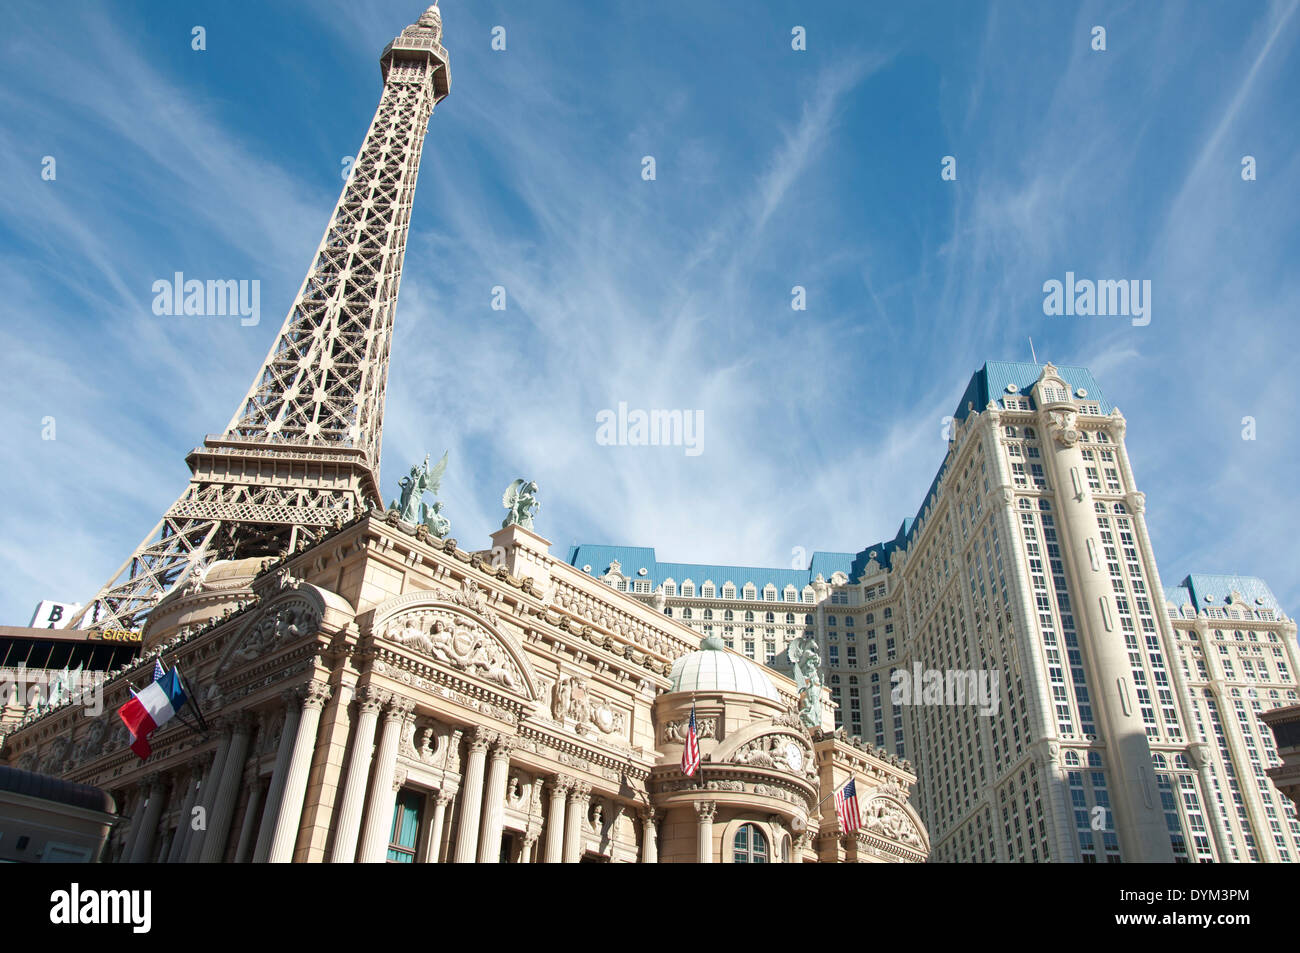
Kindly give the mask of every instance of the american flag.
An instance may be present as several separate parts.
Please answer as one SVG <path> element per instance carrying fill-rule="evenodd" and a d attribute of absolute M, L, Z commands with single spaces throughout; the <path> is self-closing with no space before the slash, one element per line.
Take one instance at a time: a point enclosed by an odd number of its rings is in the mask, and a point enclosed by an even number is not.
<path fill-rule="evenodd" d="M 848 783 L 835 794 L 836 813 L 841 829 L 845 833 L 850 833 L 856 831 L 861 823 L 856 793 L 855 779 L 851 778 Z"/>
<path fill-rule="evenodd" d="M 155 664 L 153 674 L 154 681 L 157 681 L 163 678 L 166 673 L 164 667 L 163 667 L 159 658 L 155 658 Z"/>
<path fill-rule="evenodd" d="M 681 766 L 682 770 L 688 777 L 693 776 L 700 766 L 700 752 L 696 728 L 695 706 L 692 702 L 688 731 L 683 752 Z"/>

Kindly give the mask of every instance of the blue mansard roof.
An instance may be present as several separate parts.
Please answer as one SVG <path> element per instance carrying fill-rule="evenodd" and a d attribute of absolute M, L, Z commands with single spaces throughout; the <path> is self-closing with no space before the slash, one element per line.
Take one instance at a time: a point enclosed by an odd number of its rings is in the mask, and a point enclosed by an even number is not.
<path fill-rule="evenodd" d="M 1213 607 L 1221 608 L 1229 604 L 1228 598 L 1234 591 L 1242 595 L 1244 606 L 1253 609 L 1260 608 L 1283 612 L 1268 584 L 1258 577 L 1230 574 L 1212 574 L 1194 573 L 1189 575 L 1176 587 L 1169 587 L 1165 589 L 1166 599 L 1176 605 L 1191 605 L 1197 610 Z"/>
<path fill-rule="evenodd" d="M 953 414 L 958 421 L 965 419 L 971 409 L 982 413 L 990 400 L 998 401 L 1010 395 L 1005 388 L 1009 385 L 1016 385 L 1016 395 L 1027 397 L 1040 376 L 1044 365 L 1014 362 L 988 362 L 973 375 Z M 1113 408 L 1105 398 L 1090 371 L 1085 367 L 1056 365 L 1057 374 L 1070 387 L 1072 397 L 1080 390 L 1085 391 L 1087 400 L 1099 403 L 1102 414 L 1109 414 Z"/>

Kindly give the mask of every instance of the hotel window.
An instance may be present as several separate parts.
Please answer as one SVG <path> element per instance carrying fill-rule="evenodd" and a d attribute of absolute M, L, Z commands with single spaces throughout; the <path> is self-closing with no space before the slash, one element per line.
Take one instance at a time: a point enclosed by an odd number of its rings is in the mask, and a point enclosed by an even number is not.
<path fill-rule="evenodd" d="M 722 590 L 724 599 L 735 599 L 736 591 L 735 584 L 725 583 Z"/>
<path fill-rule="evenodd" d="M 743 598 L 748 601 L 752 601 L 756 599 L 756 595 L 757 591 L 755 586 L 751 584 L 745 584 L 743 591 Z"/>
<path fill-rule="evenodd" d="M 795 625 L 795 615 L 792 613 L 785 613 L 785 625 Z"/>
<path fill-rule="evenodd" d="M 838 666 L 839 662 L 839 651 L 837 645 L 829 645 L 829 664 L 833 666 Z"/>
<path fill-rule="evenodd" d="M 854 617 L 850 616 L 845 616 L 845 626 L 850 628 L 854 626 L 855 622 Z"/>
<path fill-rule="evenodd" d="M 683 608 L 681 618 L 687 620 L 692 619 L 693 615 L 690 607 Z"/>
<path fill-rule="evenodd" d="M 850 666 L 857 666 L 856 647 L 851 645 L 847 647 L 847 664 Z"/>
<path fill-rule="evenodd" d="M 753 622 L 755 618 L 752 610 L 747 610 L 744 614 L 744 622 Z"/>
<path fill-rule="evenodd" d="M 774 624 L 776 620 L 774 613 L 769 611 L 765 613 L 764 621 L 768 624 Z"/>
<path fill-rule="evenodd" d="M 733 863 L 768 863 L 768 848 L 766 838 L 755 824 L 743 824 L 736 833 L 733 840 Z"/>
<path fill-rule="evenodd" d="M 729 621 L 734 621 L 734 612 L 729 609 L 724 610 L 724 621 L 731 622 Z"/>
<path fill-rule="evenodd" d="M 715 598 L 715 588 L 714 584 L 710 582 L 706 582 L 703 586 L 701 592 L 702 598 Z"/>
<path fill-rule="evenodd" d="M 797 591 L 793 585 L 789 585 L 784 589 L 783 596 L 783 600 L 787 602 L 794 602 L 798 601 L 798 595 Z"/>
<path fill-rule="evenodd" d="M 834 628 L 837 624 L 837 617 L 834 615 L 828 615 L 827 620 L 827 625 Z"/>
<path fill-rule="evenodd" d="M 695 593 L 695 588 L 693 582 L 688 580 L 684 582 L 681 587 L 681 595 L 684 597 L 694 597 Z"/>
<path fill-rule="evenodd" d="M 703 609 L 703 618 L 707 621 L 713 620 L 713 610 L 709 608 Z"/>
<path fill-rule="evenodd" d="M 390 841 L 387 852 L 387 861 L 393 863 L 414 863 L 423 801 L 423 795 L 413 790 L 403 789 L 396 798 L 390 835 Z"/>
<path fill-rule="evenodd" d="M 810 587 L 808 587 L 803 590 L 802 597 L 802 601 L 809 604 L 813 603 L 815 598 L 814 592 Z"/>
<path fill-rule="evenodd" d="M 776 601 L 777 595 L 775 587 L 769 583 L 764 590 L 764 601 Z"/>

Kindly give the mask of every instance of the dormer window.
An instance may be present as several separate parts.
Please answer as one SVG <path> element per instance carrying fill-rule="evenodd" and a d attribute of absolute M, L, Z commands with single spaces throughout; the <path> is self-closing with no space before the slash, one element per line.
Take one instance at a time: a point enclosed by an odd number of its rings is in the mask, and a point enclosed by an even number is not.
<path fill-rule="evenodd" d="M 1045 403 L 1053 403 L 1068 402 L 1070 398 L 1069 390 L 1058 382 L 1050 382 L 1044 381 L 1041 387 L 1041 392 Z"/>

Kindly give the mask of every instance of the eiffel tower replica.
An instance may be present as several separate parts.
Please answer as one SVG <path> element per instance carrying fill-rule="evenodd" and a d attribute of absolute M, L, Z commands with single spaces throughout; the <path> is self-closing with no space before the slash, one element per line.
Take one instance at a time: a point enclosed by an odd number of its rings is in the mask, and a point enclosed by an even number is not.
<path fill-rule="evenodd" d="M 319 538 L 326 531 L 381 502 L 379 471 L 383 413 L 393 324 L 421 152 L 432 110 L 450 91 L 449 56 L 441 44 L 442 20 L 436 3 L 385 47 L 380 58 L 384 87 L 376 113 L 299 292 L 252 386 L 221 435 L 210 435 L 185 458 L 193 474 L 187 488 L 97 595 L 70 622 L 68 627 L 138 629 L 152 609 L 167 593 L 217 560 L 286 554 Z"/>

